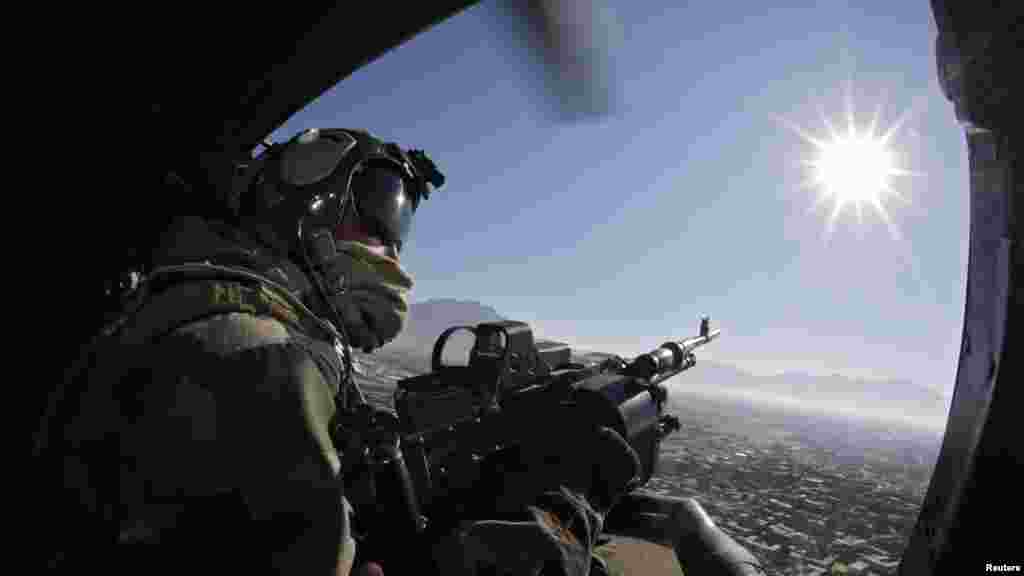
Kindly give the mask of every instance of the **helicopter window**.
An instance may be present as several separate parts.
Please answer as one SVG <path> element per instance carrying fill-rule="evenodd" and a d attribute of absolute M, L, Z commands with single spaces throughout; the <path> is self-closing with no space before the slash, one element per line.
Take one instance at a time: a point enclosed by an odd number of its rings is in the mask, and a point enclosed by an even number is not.
<path fill-rule="evenodd" d="M 421 206 L 401 260 L 417 280 L 408 330 L 385 349 L 422 359 L 443 329 L 504 318 L 527 320 L 539 337 L 570 343 L 578 352 L 635 356 L 690 328 L 707 311 L 723 330 L 694 368 L 667 383 L 683 428 L 663 445 L 662 469 L 646 488 L 654 493 L 698 497 L 714 520 L 779 574 L 821 574 L 833 570 L 894 575 L 932 473 L 949 409 L 960 348 L 967 257 L 968 173 L 965 137 L 935 79 L 935 24 L 926 4 L 825 1 L 809 5 L 745 4 L 741 11 L 726 3 L 627 3 L 580 18 L 582 34 L 563 34 L 547 52 L 516 33 L 509 14 L 491 4 L 476 5 L 407 42 L 341 82 L 274 132 L 275 142 L 314 126 L 366 126 L 385 139 L 425 149 L 452 178 L 445 191 Z M 457 349 L 462 359 L 473 343 L 465 340 Z"/>

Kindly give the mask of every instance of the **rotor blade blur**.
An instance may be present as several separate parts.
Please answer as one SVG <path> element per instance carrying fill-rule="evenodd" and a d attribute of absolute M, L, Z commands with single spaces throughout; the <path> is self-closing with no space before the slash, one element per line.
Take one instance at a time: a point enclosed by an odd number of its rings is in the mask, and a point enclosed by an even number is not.
<path fill-rule="evenodd" d="M 621 89 L 612 59 L 621 36 L 617 22 L 606 3 L 600 0 L 525 0 L 514 2 L 499 2 L 496 6 L 499 28 L 513 61 L 518 60 L 523 66 L 525 79 L 542 109 L 555 121 L 570 122 L 603 117 L 616 112 L 620 105 Z"/>

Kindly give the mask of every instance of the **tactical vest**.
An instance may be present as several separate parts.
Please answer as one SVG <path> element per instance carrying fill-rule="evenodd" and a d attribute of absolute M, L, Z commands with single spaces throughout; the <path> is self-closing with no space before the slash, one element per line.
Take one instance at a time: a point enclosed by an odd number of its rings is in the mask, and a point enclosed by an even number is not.
<path fill-rule="evenodd" d="M 138 344 L 157 341 L 162 337 L 185 325 L 214 316 L 236 312 L 274 318 L 289 327 L 311 337 L 337 343 L 341 342 L 340 336 L 333 326 L 313 313 L 285 287 L 263 276 L 244 269 L 203 262 L 158 268 L 144 281 L 120 318 L 104 329 L 104 335 L 111 336 L 126 344 Z"/>
<path fill-rule="evenodd" d="M 259 273 L 240 267 L 213 264 L 208 261 L 159 268 L 153 271 L 140 287 L 120 318 L 103 329 L 100 338 L 109 338 L 123 344 L 156 343 L 163 337 L 188 324 L 219 315 L 233 313 L 247 313 L 255 316 L 275 318 L 289 329 L 308 337 L 307 348 L 328 379 L 337 382 L 337 405 L 349 407 L 365 402 L 362 392 L 347 375 L 346 355 L 353 374 L 364 374 L 352 351 L 333 324 L 316 315 L 288 288 Z"/>

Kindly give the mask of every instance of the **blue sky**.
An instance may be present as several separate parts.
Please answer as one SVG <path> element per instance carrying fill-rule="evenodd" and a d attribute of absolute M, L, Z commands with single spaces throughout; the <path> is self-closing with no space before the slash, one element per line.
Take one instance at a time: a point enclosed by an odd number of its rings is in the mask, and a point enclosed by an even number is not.
<path fill-rule="evenodd" d="M 724 333 L 702 356 L 758 373 L 793 371 L 907 379 L 951 394 L 961 334 L 967 252 L 968 171 L 965 138 L 938 86 L 934 67 L 934 24 L 928 2 L 812 2 L 672 2 L 619 3 L 611 58 L 619 81 L 620 106 L 612 116 L 573 124 L 553 122 L 537 104 L 536 88 L 524 80 L 524 65 L 511 53 L 491 2 L 470 9 L 389 53 L 324 94 L 271 136 L 280 141 L 307 127 L 357 127 L 429 153 L 448 176 L 448 186 L 421 206 L 403 262 L 416 278 L 413 301 L 442 297 L 479 300 L 507 317 L 532 322 L 539 333 L 584 347 L 633 354 L 696 331 L 698 315 L 709 313 Z M 779 121 L 780 117 L 820 135 L 824 130 L 821 114 L 839 124 L 844 116 L 843 86 L 850 80 L 857 120 L 867 121 L 877 104 L 885 127 L 906 115 L 891 143 L 900 165 L 921 174 L 895 178 L 893 186 L 905 200 L 886 200 L 887 213 L 901 234 L 897 239 L 875 213 L 846 210 L 826 235 L 827 206 L 813 210 L 815 190 L 800 187 L 813 149 Z"/>

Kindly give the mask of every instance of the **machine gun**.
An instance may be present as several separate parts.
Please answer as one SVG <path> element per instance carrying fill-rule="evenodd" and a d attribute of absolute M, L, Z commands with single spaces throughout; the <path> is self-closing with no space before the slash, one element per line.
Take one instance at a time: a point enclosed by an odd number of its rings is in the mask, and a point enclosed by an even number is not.
<path fill-rule="evenodd" d="M 377 535 L 409 541 L 443 533 L 462 521 L 512 513 L 538 494 L 528 485 L 511 496 L 503 488 L 503 476 L 528 462 L 530 453 L 554 437 L 605 427 L 615 430 L 638 454 L 642 470 L 628 488 L 628 492 L 645 485 L 656 472 L 662 440 L 680 427 L 678 419 L 666 412 L 669 394 L 663 382 L 695 365 L 695 350 L 719 336 L 720 330 L 710 330 L 708 317 L 701 319 L 699 336 L 667 343 L 628 362 L 616 357 L 589 364 L 573 363 L 569 346 L 558 344 L 537 345 L 527 323 L 510 321 L 451 327 L 440 335 L 433 349 L 431 372 L 399 381 L 394 396 L 395 412 L 368 407 L 344 424 L 360 438 L 347 444 L 358 448 L 345 453 L 351 481 L 347 494 L 357 510 L 357 533 L 368 534 L 371 543 Z M 447 365 L 442 361 L 448 339 L 460 329 L 474 334 L 475 340 L 466 366 Z"/>

